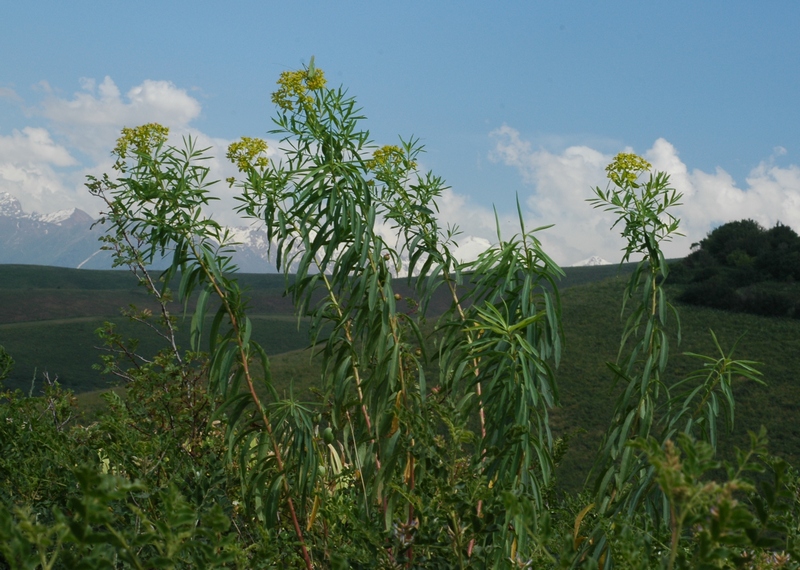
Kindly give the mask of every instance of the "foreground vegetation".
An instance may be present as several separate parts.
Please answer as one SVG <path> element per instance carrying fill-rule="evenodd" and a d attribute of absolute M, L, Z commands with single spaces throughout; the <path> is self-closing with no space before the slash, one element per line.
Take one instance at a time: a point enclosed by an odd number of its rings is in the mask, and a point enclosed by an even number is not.
<path fill-rule="evenodd" d="M 297 273 L 286 289 L 296 312 L 307 319 L 322 371 L 315 401 L 277 392 L 272 361 L 255 339 L 225 230 L 203 214 L 210 198 L 203 155 L 188 139 L 183 148 L 167 147 L 164 127 L 153 125 L 124 130 L 115 151 L 119 176 L 90 179 L 89 190 L 106 204 L 107 242 L 120 264 L 131 267 L 156 307 L 130 310 L 130 318 L 153 329 L 164 347 L 152 356 L 111 325 L 102 330 L 105 369 L 126 381 L 126 400 L 109 393 L 108 410 L 90 425 L 71 423 L 71 395 L 50 384 L 40 399 L 6 394 L 0 444 L 0 551 L 9 567 L 123 567 L 544 568 L 637 568 L 798 567 L 798 480 L 786 462 L 769 454 L 763 429 L 753 433 L 729 463 L 718 460 L 717 450 L 734 420 L 734 382 L 761 383 L 755 362 L 734 358 L 729 345 L 712 334 L 710 356 L 694 355 L 695 365 L 684 374 L 672 373 L 670 351 L 679 336 L 678 314 L 667 299 L 668 266 L 660 249 L 680 228 L 670 212 L 680 199 L 665 176 L 635 155 L 621 154 L 608 166 L 609 187 L 596 189 L 591 203 L 614 212 L 628 244 L 624 257 L 636 264 L 622 289 L 623 323 L 608 368 L 618 384 L 584 489 L 560 493 L 555 478 L 568 446 L 553 430 L 560 393 L 556 372 L 564 354 L 559 270 L 520 217 L 519 235 L 504 238 L 472 263 L 460 263 L 451 253 L 456 231 L 439 227 L 434 210 L 444 182 L 416 169 L 417 143 L 371 148 L 353 99 L 325 85 L 324 74 L 312 66 L 282 75 L 274 99 L 284 161 L 267 161 L 265 142 L 246 138 L 230 146 L 229 157 L 241 169 L 241 213 L 262 220 L 276 245 L 279 271 Z M 192 305 L 187 350 L 181 350 L 170 300 Z M 444 314 L 428 323 L 425 315 L 437 290 L 449 300 Z M 150 273 L 147 263 L 169 250 L 174 262 L 164 275 Z M 399 272 L 416 275 L 412 290 L 398 290 Z M 377 227 L 391 226 L 399 238 L 394 248 Z M 435 352 L 428 349 L 427 332 L 435 338 Z M 603 346 L 572 347 L 576 354 Z M 3 376 L 11 362 L 3 355 Z"/>

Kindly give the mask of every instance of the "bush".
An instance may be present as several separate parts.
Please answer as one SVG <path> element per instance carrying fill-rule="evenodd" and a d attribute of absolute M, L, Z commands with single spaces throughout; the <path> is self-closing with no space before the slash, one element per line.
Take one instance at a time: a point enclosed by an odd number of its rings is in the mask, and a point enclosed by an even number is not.
<path fill-rule="evenodd" d="M 794 311 L 798 295 L 793 293 L 788 287 L 770 283 L 761 283 L 740 290 L 739 295 L 741 302 L 741 310 L 747 312 L 764 316 L 779 317 L 794 316 Z"/>
<path fill-rule="evenodd" d="M 725 310 L 738 310 L 740 306 L 740 299 L 735 290 L 724 277 L 718 275 L 699 282 L 692 283 L 684 288 L 682 293 L 678 297 L 678 301 L 689 304 L 704 306 Z"/>

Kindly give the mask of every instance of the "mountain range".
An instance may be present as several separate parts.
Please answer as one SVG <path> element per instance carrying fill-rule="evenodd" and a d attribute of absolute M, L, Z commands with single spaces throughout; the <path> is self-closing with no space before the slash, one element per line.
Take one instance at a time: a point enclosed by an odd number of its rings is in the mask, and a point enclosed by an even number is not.
<path fill-rule="evenodd" d="M 109 251 L 102 250 L 98 240 L 106 229 L 83 210 L 75 208 L 43 214 L 25 212 L 18 199 L 6 192 L 0 192 L 0 264 L 24 264 L 91 269 L 112 269 L 112 257 Z M 272 273 L 276 271 L 270 256 L 270 244 L 264 229 L 252 226 L 230 228 L 235 242 L 234 261 L 243 273 Z M 577 266 L 610 265 L 608 261 L 597 256 L 593 256 L 572 265 Z M 167 267 L 168 261 L 160 260 L 153 264 L 155 268 Z"/>
<path fill-rule="evenodd" d="M 576 267 L 597 266 L 604 265 L 610 265 L 610 262 L 598 256 L 591 256 L 591 257 L 575 263 L 571 266 Z"/>
<path fill-rule="evenodd" d="M 98 239 L 106 229 L 87 213 L 76 208 L 44 214 L 24 212 L 18 199 L 6 192 L 0 192 L 0 264 L 27 264 L 90 269 L 112 269 L 112 258 L 110 252 L 102 250 Z M 237 244 L 234 259 L 241 271 L 249 273 L 270 273 L 275 271 L 274 263 L 270 262 L 269 247 L 266 232 L 256 227 L 231 228 Z M 167 263 L 153 263 L 156 268 Z"/>

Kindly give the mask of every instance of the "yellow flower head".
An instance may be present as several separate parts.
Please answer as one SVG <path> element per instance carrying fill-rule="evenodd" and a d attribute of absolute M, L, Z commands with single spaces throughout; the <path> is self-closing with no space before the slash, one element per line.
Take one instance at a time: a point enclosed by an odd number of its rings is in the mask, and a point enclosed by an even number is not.
<path fill-rule="evenodd" d="M 619 153 L 610 164 L 606 167 L 607 177 L 613 182 L 621 187 L 628 184 L 633 184 L 642 173 L 651 169 L 652 165 L 640 156 L 632 153 Z"/>
<path fill-rule="evenodd" d="M 156 123 L 150 123 L 132 128 L 124 127 L 121 132 L 121 136 L 117 139 L 116 146 L 111 153 L 123 160 L 127 157 L 129 148 L 132 148 L 133 154 L 143 153 L 148 154 L 156 147 L 162 144 L 168 139 L 169 128 Z"/>
<path fill-rule="evenodd" d="M 326 84 L 323 70 L 312 67 L 304 70 L 282 72 L 278 80 L 279 89 L 272 94 L 272 101 L 282 109 L 288 111 L 295 111 L 295 105 L 303 107 L 309 106 L 313 100 L 308 91 L 322 90 Z"/>
<path fill-rule="evenodd" d="M 391 170 L 398 166 L 410 169 L 416 168 L 416 162 L 407 160 L 405 155 L 401 148 L 395 145 L 386 145 L 375 151 L 371 160 L 366 162 L 367 169 L 377 172 L 384 170 Z"/>
<path fill-rule="evenodd" d="M 269 161 L 265 154 L 268 147 L 266 142 L 262 139 L 247 137 L 243 137 L 238 141 L 230 144 L 226 156 L 232 163 L 236 164 L 240 171 L 244 171 L 252 167 L 259 168 L 264 168 L 269 165 Z"/>

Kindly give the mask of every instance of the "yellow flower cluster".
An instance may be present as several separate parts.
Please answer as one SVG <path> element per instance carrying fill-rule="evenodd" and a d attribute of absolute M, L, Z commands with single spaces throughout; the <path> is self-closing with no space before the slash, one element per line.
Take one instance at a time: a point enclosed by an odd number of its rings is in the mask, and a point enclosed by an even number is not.
<path fill-rule="evenodd" d="M 411 161 L 406 164 L 406 158 L 401 148 L 395 145 L 386 145 L 375 151 L 371 160 L 366 162 L 366 167 L 370 170 L 375 171 L 387 168 L 392 168 L 399 165 L 404 165 L 407 169 L 412 169 L 416 168 L 416 161 Z"/>
<path fill-rule="evenodd" d="M 323 70 L 316 68 L 302 70 L 282 72 L 278 80 L 279 89 L 272 94 L 272 102 L 284 110 L 289 111 L 295 111 L 295 104 L 305 107 L 311 104 L 313 100 L 308 91 L 320 90 L 325 87 L 326 81 Z"/>
<path fill-rule="evenodd" d="M 265 154 L 268 147 L 266 142 L 262 139 L 247 137 L 243 137 L 238 141 L 230 144 L 226 156 L 232 163 L 236 164 L 240 171 L 244 171 L 252 167 L 263 168 L 269 165 L 269 161 Z"/>
<path fill-rule="evenodd" d="M 624 185 L 634 183 L 641 173 L 651 169 L 652 165 L 643 158 L 633 153 L 619 153 L 610 164 L 606 167 L 607 177 L 613 182 L 621 187 Z"/>
<path fill-rule="evenodd" d="M 125 159 L 128 154 L 129 147 L 133 148 L 133 153 L 140 153 L 149 154 L 153 149 L 166 141 L 169 133 L 169 128 L 156 123 L 150 123 L 132 128 L 124 127 L 121 135 L 118 139 L 112 153 L 121 159 Z"/>

